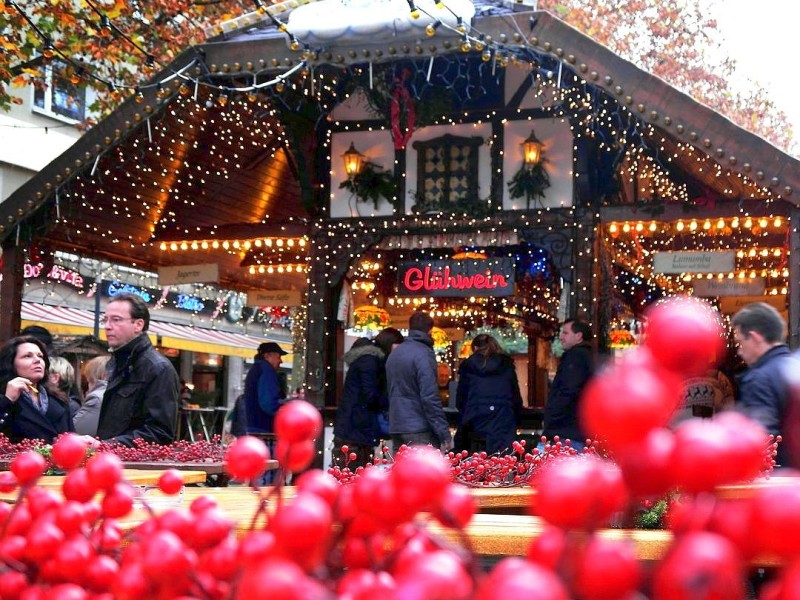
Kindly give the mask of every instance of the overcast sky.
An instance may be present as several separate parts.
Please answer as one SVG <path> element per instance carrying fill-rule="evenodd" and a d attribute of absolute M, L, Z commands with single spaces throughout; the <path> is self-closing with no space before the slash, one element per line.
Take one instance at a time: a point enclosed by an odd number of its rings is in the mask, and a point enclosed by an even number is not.
<path fill-rule="evenodd" d="M 718 5 L 712 9 L 712 14 L 716 17 L 719 29 L 726 38 L 725 48 L 729 55 L 736 59 L 740 75 L 755 80 L 767 89 L 772 100 L 789 116 L 794 132 L 794 140 L 800 139 L 800 86 L 797 62 L 800 57 L 800 3 L 795 0 L 719 0 Z"/>

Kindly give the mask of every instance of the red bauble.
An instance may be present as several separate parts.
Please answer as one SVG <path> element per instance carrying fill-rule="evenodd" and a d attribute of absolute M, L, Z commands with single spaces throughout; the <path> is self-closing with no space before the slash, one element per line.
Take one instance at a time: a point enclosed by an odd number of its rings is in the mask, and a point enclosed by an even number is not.
<path fill-rule="evenodd" d="M 276 414 L 274 422 L 274 428 L 278 439 L 290 443 L 315 440 L 322 431 L 322 418 L 318 409 L 309 402 L 302 400 L 292 400 L 283 405 Z"/>
<path fill-rule="evenodd" d="M 76 434 L 68 433 L 59 437 L 52 447 L 51 457 L 55 465 L 65 470 L 71 470 L 77 467 L 82 463 L 86 456 L 86 450 L 89 445 Z"/>
<path fill-rule="evenodd" d="M 265 472 L 269 458 L 269 451 L 264 442 L 252 436 L 243 436 L 238 438 L 229 446 L 225 455 L 225 469 L 235 479 L 246 482 L 254 480 Z"/>
<path fill-rule="evenodd" d="M 653 305 L 646 313 L 647 318 L 644 344 L 662 366 L 676 373 L 687 376 L 700 376 L 718 362 L 724 350 L 725 343 L 721 321 L 718 313 L 705 301 L 684 296 L 671 298 Z"/>
<path fill-rule="evenodd" d="M 595 376 L 587 385 L 580 401 L 579 414 L 583 429 L 589 436 L 603 441 L 614 451 L 622 449 L 627 445 L 640 443 L 649 432 L 668 423 L 682 397 L 682 383 L 676 376 L 659 368 L 645 349 L 637 348 L 623 356 L 618 362 Z"/>

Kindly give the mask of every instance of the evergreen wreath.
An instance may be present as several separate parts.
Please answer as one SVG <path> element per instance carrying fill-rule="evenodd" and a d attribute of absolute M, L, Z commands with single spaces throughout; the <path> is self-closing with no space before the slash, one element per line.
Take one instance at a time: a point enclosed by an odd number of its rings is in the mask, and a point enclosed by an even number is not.
<path fill-rule="evenodd" d="M 358 201 L 366 202 L 371 201 L 377 210 L 381 196 L 394 206 L 396 202 L 397 187 L 395 183 L 393 173 L 385 170 L 373 162 L 365 161 L 359 173 L 340 183 L 340 189 L 346 189 L 352 193 Z"/>

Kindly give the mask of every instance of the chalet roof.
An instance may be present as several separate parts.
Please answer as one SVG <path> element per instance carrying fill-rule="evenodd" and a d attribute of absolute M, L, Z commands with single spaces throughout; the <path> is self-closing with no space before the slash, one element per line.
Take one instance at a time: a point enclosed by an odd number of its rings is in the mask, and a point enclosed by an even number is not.
<path fill-rule="evenodd" d="M 141 96 L 126 101 L 0 205 L 0 240 L 38 240 L 54 248 L 152 269 L 159 265 L 210 262 L 201 250 L 180 252 L 180 242 L 290 237 L 306 233 L 322 212 L 314 196 L 326 174 L 312 157 L 320 151 L 316 130 L 320 116 L 292 102 L 308 92 L 300 88 L 290 95 L 277 93 L 280 87 L 291 84 L 290 74 L 306 68 L 323 75 L 371 64 L 426 59 L 430 56 L 462 56 L 455 37 L 444 35 L 428 40 L 353 42 L 344 39 L 319 50 L 294 51 L 275 27 L 255 23 L 222 31 L 202 46 L 188 49 L 141 90 Z M 666 156 L 692 146 L 692 160 L 671 167 L 681 177 L 689 176 L 722 197 L 785 200 L 797 205 L 800 198 L 800 161 L 629 62 L 546 12 L 514 12 L 501 2 L 478 2 L 473 27 L 499 48 L 528 48 L 547 68 L 574 72 L 586 85 L 618 103 L 649 128 L 640 143 L 662 148 Z M 302 261 L 300 249 L 259 248 L 230 247 L 207 250 L 220 265 L 222 284 L 241 289 L 263 287 L 261 277 L 246 265 Z M 272 282 L 269 287 L 285 289 L 304 285 L 304 278 L 293 273 Z"/>

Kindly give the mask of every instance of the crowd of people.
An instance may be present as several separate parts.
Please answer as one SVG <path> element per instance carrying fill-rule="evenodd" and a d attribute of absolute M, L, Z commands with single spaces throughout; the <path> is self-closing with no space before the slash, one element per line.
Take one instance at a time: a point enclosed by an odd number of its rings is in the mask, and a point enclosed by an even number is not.
<path fill-rule="evenodd" d="M 483 332 L 471 340 L 472 354 L 460 363 L 455 390 L 456 428 L 454 437 L 441 400 L 432 333 L 434 322 L 429 313 L 417 312 L 410 317 L 407 336 L 389 326 L 372 339 L 359 338 L 342 357 L 348 368 L 335 414 L 333 464 L 347 464 L 353 469 L 371 462 L 378 444 L 429 444 L 446 452 L 452 449 L 495 453 L 508 452 L 517 436 L 523 404 L 515 364 L 494 337 Z M 148 306 L 137 295 L 121 294 L 109 300 L 103 320 L 111 355 L 93 357 L 82 365 L 79 390 L 74 364 L 53 352 L 51 334 L 40 326 L 30 326 L 0 347 L 0 431 L 13 441 L 31 438 L 52 442 L 62 432 L 76 432 L 95 444 L 100 440 L 132 445 L 137 438 L 166 445 L 175 439 L 179 407 L 184 389 L 171 362 L 153 347 L 147 334 L 150 321 Z M 731 321 L 737 352 L 746 368 L 738 377 L 736 394 L 731 380 L 717 369 L 685 382 L 686 397 L 673 422 L 694 416 L 709 417 L 718 411 L 734 407 L 761 423 L 770 434 L 783 436 L 777 459 L 779 466 L 800 467 L 800 399 L 792 395 L 798 388 L 798 361 L 786 344 L 787 325 L 778 311 L 766 303 L 751 303 L 739 311 Z M 578 417 L 582 390 L 596 371 L 591 328 L 580 319 L 568 319 L 561 325 L 558 338 L 564 351 L 552 380 L 543 414 L 543 435 L 548 439 L 567 439 L 579 450 L 586 438 Z M 257 351 L 232 415 L 232 434 L 271 436 L 275 413 L 290 395 L 280 365 L 285 352 L 276 342 L 264 342 Z"/>

